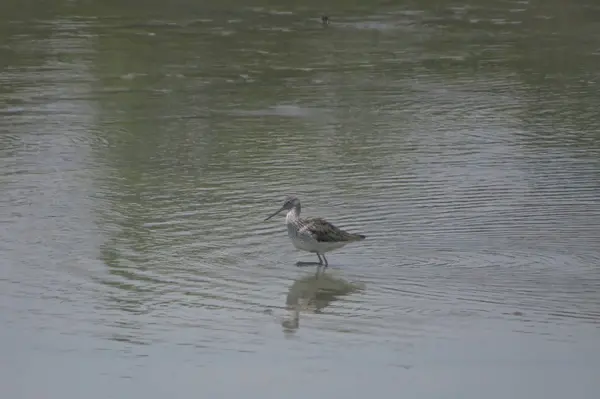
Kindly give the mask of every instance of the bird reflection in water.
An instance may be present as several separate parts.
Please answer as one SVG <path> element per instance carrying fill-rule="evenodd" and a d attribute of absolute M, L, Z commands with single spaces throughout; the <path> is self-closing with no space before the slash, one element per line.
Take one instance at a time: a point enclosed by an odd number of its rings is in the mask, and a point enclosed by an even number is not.
<path fill-rule="evenodd" d="M 306 312 L 321 313 L 323 309 L 342 296 L 348 295 L 364 288 L 359 284 L 352 283 L 340 278 L 337 278 L 328 273 L 315 274 L 311 273 L 294 281 L 290 287 L 286 299 L 286 308 L 290 314 L 281 322 L 284 332 L 293 332 L 299 328 L 300 322 L 300 312 Z"/>

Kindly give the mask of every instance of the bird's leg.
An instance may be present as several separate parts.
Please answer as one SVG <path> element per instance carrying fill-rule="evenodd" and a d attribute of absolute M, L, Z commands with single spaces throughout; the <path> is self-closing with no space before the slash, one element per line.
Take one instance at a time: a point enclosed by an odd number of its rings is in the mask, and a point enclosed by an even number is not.
<path fill-rule="evenodd" d="M 314 252 L 315 253 L 316 253 L 319 259 L 319 262 L 302 262 L 300 261 L 295 264 L 298 266 L 311 266 L 315 265 L 315 264 L 320 266 L 323 265 L 323 261 L 318 253 Z"/>
<path fill-rule="evenodd" d="M 328 264 L 327 258 L 326 260 L 324 253 L 322 256 L 324 261 L 324 268 L 327 268 Z"/>
<path fill-rule="evenodd" d="M 300 267 L 309 266 L 319 265 L 320 266 L 321 264 L 317 262 L 308 262 L 298 261 L 297 263 L 296 261 L 296 266 Z"/>

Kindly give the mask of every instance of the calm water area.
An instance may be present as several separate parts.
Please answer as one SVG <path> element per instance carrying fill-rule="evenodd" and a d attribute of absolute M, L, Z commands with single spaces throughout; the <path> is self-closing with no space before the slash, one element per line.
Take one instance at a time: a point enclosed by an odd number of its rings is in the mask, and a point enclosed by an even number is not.
<path fill-rule="evenodd" d="M 0 395 L 1 399 L 216 398 L 332 398 L 593 399 L 600 393 L 600 4 L 596 0 L 330 1 L 57 0 L 47 1 L 5 0 L 0 3 Z M 365 234 L 368 238 L 327 255 L 331 267 L 317 279 L 314 267 L 296 267 L 296 261 L 315 261 L 317 256 L 294 249 L 287 236 L 283 215 L 264 221 L 290 193 L 300 197 L 303 216 L 320 216 L 349 231 Z"/>

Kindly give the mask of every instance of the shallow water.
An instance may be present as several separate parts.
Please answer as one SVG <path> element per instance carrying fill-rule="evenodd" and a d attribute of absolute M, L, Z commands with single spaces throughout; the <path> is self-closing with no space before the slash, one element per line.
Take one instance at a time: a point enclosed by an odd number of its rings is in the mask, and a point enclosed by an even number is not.
<path fill-rule="evenodd" d="M 12 398 L 100 398 L 186 396 L 228 397 L 391 396 L 400 389 L 407 397 L 448 398 L 595 398 L 600 370 L 600 131 L 598 6 L 592 1 L 540 6 L 529 2 L 485 1 L 445 7 L 432 2 L 351 6 L 341 2 L 324 11 L 319 3 L 241 6 L 180 1 L 170 3 L 111 2 L 30 7 L 6 3 L 0 15 L 0 260 L 0 381 L 5 396 Z M 327 255 L 331 267 L 317 279 L 314 269 L 294 266 L 317 257 L 296 251 L 286 237 L 283 216 L 262 222 L 292 192 L 301 198 L 303 216 L 322 216 L 341 227 L 367 235 L 368 239 Z M 331 12 L 331 25 L 320 25 L 321 12 Z"/>

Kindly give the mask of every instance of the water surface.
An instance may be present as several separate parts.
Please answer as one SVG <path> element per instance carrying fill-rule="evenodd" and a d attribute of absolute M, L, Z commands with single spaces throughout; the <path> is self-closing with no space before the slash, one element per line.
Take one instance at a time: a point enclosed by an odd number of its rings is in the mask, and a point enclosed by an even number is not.
<path fill-rule="evenodd" d="M 292 3 L 143 2 L 133 1 L 53 5 L 3 4 L 0 14 L 0 247 L 0 378 L 6 398 L 148 398 L 168 395 L 220 397 L 393 396 L 400 390 L 408 397 L 447 398 L 595 398 L 600 370 L 600 162 L 599 7 L 591 0 L 563 4 L 492 0 L 439 6 L 438 2 L 372 2 L 367 5 Z M 325 217 L 340 227 L 365 234 L 368 239 L 328 255 L 331 267 L 317 280 L 314 268 L 296 268 L 295 262 L 314 260 L 314 255 L 297 252 L 287 240 L 283 217 L 262 222 L 291 193 L 300 196 L 304 215 Z M 319 16 L 330 12 L 331 24 L 323 27 Z"/>

